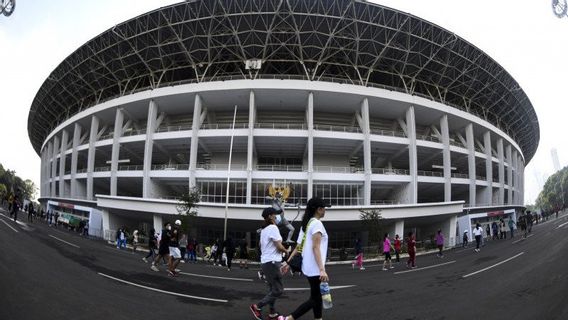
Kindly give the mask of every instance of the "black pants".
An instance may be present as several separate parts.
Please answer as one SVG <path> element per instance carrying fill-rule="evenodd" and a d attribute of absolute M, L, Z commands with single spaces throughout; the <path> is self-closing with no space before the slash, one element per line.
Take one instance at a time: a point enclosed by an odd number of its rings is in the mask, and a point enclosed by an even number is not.
<path fill-rule="evenodd" d="M 476 249 L 479 249 L 480 247 L 481 241 L 481 237 L 482 236 L 478 235 L 476 237 L 475 235 L 476 245 Z"/>
<path fill-rule="evenodd" d="M 295 311 L 291 314 L 294 319 L 298 319 L 307 312 L 311 309 L 313 309 L 314 318 L 317 319 L 322 318 L 322 311 L 323 307 L 322 303 L 322 299 L 320 291 L 320 280 L 318 275 L 313 277 L 307 277 L 310 287 L 310 298 L 299 306 Z"/>

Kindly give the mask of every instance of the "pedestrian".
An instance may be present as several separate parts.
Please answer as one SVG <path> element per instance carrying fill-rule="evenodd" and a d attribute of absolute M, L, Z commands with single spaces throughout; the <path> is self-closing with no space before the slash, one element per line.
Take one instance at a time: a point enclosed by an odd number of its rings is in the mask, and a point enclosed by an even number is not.
<path fill-rule="evenodd" d="M 328 234 L 321 220 L 325 216 L 326 208 L 330 206 L 320 198 L 314 197 L 308 201 L 302 220 L 301 228 L 296 242 L 302 244 L 297 246 L 287 260 L 288 265 L 284 266 L 284 273 L 288 271 L 290 262 L 296 254 L 302 254 L 302 272 L 307 278 L 310 288 L 310 297 L 287 317 L 280 316 L 278 320 L 291 320 L 298 319 L 310 310 L 313 310 L 314 319 L 322 319 L 323 308 L 322 301 L 322 296 L 320 290 L 320 283 L 330 281 L 325 269 L 325 260 L 327 255 L 328 241 Z"/>
<path fill-rule="evenodd" d="M 133 253 L 135 253 L 137 248 L 139 244 L 139 232 L 138 230 L 134 230 L 133 233 L 133 238 L 132 242 L 133 248 Z"/>
<path fill-rule="evenodd" d="M 355 243 L 355 251 L 356 257 L 355 255 L 355 260 L 352 264 L 352 268 L 354 268 L 356 266 L 361 270 L 365 270 L 365 268 L 363 266 L 363 250 L 361 242 L 362 241 L 358 238 Z"/>
<path fill-rule="evenodd" d="M 407 267 L 416 268 L 416 239 L 413 233 L 414 232 L 409 232 L 406 241 L 407 245 L 407 249 L 409 257 L 407 263 Z"/>
<path fill-rule="evenodd" d="M 437 232 L 436 239 L 436 243 L 438 250 L 439 250 L 437 254 L 438 258 L 444 258 L 443 251 L 445 241 L 444 236 L 441 229 L 440 228 Z"/>
<path fill-rule="evenodd" d="M 246 239 L 242 238 L 239 244 L 239 267 L 242 268 L 248 269 L 248 248 Z"/>
<path fill-rule="evenodd" d="M 384 259 L 382 271 L 387 271 L 388 269 L 386 268 L 387 262 L 388 264 L 390 269 L 394 268 L 392 265 L 390 250 L 391 252 L 391 244 L 388 233 L 385 233 L 384 235 L 382 247 L 383 247 L 383 249 Z"/>
<path fill-rule="evenodd" d="M 193 240 L 188 241 L 187 247 L 188 253 L 188 258 L 189 262 L 197 263 L 196 254 L 197 242 L 195 238 L 191 239 Z"/>
<path fill-rule="evenodd" d="M 59 217 L 60 215 L 58 211 L 55 211 L 54 215 L 53 213 L 54 219 L 53 223 L 56 229 L 58 226 Z"/>
<path fill-rule="evenodd" d="M 181 237 L 179 243 L 179 249 L 181 254 L 181 258 L 180 262 L 185 264 L 187 249 L 189 242 L 186 235 L 185 234 L 181 234 Z M 189 260 L 189 256 L 187 259 Z"/>
<path fill-rule="evenodd" d="M 171 231 L 171 235 L 169 245 L 169 250 L 168 271 L 168 275 L 172 277 L 177 276 L 180 270 L 176 268 L 180 262 L 181 258 L 181 252 L 179 246 L 179 240 L 181 236 L 181 221 L 177 219 L 174 223 L 173 229 Z"/>
<path fill-rule="evenodd" d="M 396 262 L 399 263 L 400 263 L 400 259 L 401 247 L 402 244 L 400 238 L 398 234 L 395 235 L 394 246 Z"/>
<path fill-rule="evenodd" d="M 515 226 L 515 222 L 514 222 L 512 217 L 510 217 L 508 222 L 508 226 L 510 231 L 510 237 L 511 239 L 514 238 L 514 232 Z"/>
<path fill-rule="evenodd" d="M 491 233 L 490 226 L 488 223 L 486 226 L 486 234 L 487 240 L 489 240 L 491 236 Z"/>
<path fill-rule="evenodd" d="M 28 222 L 34 223 L 33 222 L 34 207 L 32 203 L 31 202 L 28 206 L 28 212 L 27 210 L 28 214 Z"/>
<path fill-rule="evenodd" d="M 522 216 L 520 217 L 519 218 L 518 223 L 520 227 L 521 231 L 523 234 L 523 238 L 526 238 L 527 236 L 527 225 L 526 216 Z"/>
<path fill-rule="evenodd" d="M 499 238 L 499 234 L 498 225 L 496 221 L 493 221 L 491 225 L 492 233 L 492 240 L 498 240 Z"/>
<path fill-rule="evenodd" d="M 501 217 L 499 225 L 500 227 L 500 239 L 506 239 L 506 226 L 504 221 Z"/>
<path fill-rule="evenodd" d="M 210 248 L 210 252 L 208 260 L 209 262 L 212 258 L 213 259 L 213 263 L 214 267 L 216 264 L 217 256 L 218 244 L 216 240 L 211 246 Z"/>
<path fill-rule="evenodd" d="M 469 239 L 468 230 L 466 229 L 463 234 L 462 241 L 462 247 L 464 248 L 468 246 Z"/>
<path fill-rule="evenodd" d="M 263 209 L 262 216 L 265 222 L 260 235 L 261 259 L 261 269 L 264 275 L 269 290 L 267 295 L 257 303 L 250 306 L 250 309 L 255 319 L 262 320 L 262 308 L 267 305 L 269 306 L 269 319 L 273 320 L 278 319 L 279 315 L 276 311 L 275 306 L 276 299 L 282 295 L 283 291 L 282 276 L 281 267 L 285 265 L 285 262 L 282 262 L 282 253 L 287 253 L 288 251 L 282 244 L 282 238 L 279 230 L 276 224 L 276 218 L 279 212 L 271 207 Z"/>
<path fill-rule="evenodd" d="M 171 224 L 168 222 L 164 223 L 164 228 L 161 233 L 161 238 L 159 244 L 158 254 L 152 262 L 152 264 L 150 268 L 154 271 L 159 271 L 156 265 L 162 259 L 169 261 L 169 246 L 171 235 Z"/>
<path fill-rule="evenodd" d="M 473 234 L 475 238 L 476 242 L 476 247 L 475 251 L 478 252 L 480 251 L 481 237 L 482 239 L 483 230 L 481 227 L 481 226 L 478 222 L 477 224 L 473 231 Z"/>
<path fill-rule="evenodd" d="M 152 228 L 149 233 L 148 240 L 149 253 L 144 257 L 143 256 L 142 260 L 147 263 L 148 262 L 148 258 L 152 257 L 154 260 L 156 253 L 155 251 L 157 247 L 157 239 L 155 231 L 156 230 Z"/>
<path fill-rule="evenodd" d="M 534 223 L 533 214 L 532 216 L 531 211 L 527 211 L 526 215 L 524 216 L 526 217 L 527 231 L 529 233 L 533 232 L 532 231 L 533 221 Z"/>
<path fill-rule="evenodd" d="M 11 209 L 11 217 L 12 215 L 14 216 L 13 218 L 14 222 L 17 222 L 17 217 L 20 207 L 19 201 L 18 200 L 18 196 L 16 196 L 13 201 L 12 204 Z"/>
<path fill-rule="evenodd" d="M 224 245 L 224 249 L 226 256 L 226 262 L 227 270 L 231 272 L 232 262 L 233 257 L 234 259 L 235 251 L 235 246 L 233 241 L 231 237 L 229 237 L 225 240 Z"/>
<path fill-rule="evenodd" d="M 116 245 L 117 249 L 120 249 L 121 245 L 121 238 L 122 232 L 122 228 L 119 228 L 116 233 Z"/>

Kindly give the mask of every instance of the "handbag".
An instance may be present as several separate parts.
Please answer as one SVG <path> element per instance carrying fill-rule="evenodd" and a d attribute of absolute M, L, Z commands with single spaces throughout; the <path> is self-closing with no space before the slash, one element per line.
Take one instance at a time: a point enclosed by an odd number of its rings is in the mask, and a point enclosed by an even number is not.
<path fill-rule="evenodd" d="M 303 236 L 302 240 L 299 246 L 296 251 L 297 251 L 297 254 L 293 256 L 293 257 L 288 263 L 293 273 L 294 272 L 301 272 L 302 268 L 303 257 L 302 254 L 304 244 L 306 239 L 307 231 L 311 222 L 312 222 L 313 218 L 311 218 L 306 227 L 306 231 Z"/>

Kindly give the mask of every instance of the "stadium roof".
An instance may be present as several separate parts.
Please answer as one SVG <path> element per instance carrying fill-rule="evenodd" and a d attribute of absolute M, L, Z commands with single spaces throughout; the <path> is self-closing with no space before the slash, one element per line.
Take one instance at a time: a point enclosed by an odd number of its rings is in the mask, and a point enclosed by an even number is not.
<path fill-rule="evenodd" d="M 536 114 L 528 97 L 509 73 L 488 55 L 455 34 L 425 20 L 397 10 L 363 1 L 337 0 L 199 0 L 184 2 L 152 11 L 117 25 L 90 40 L 65 59 L 44 82 L 35 97 L 29 113 L 28 134 L 38 155 L 45 139 L 53 129 L 74 114 L 107 100 L 141 91 L 179 84 L 234 79 L 288 78 L 320 81 L 339 80 L 356 85 L 380 87 L 425 97 L 473 113 L 495 125 L 512 137 L 520 146 L 528 163 L 535 153 L 539 142 L 539 126 Z M 263 62 L 260 70 L 245 70 L 245 60 L 259 59 Z"/>

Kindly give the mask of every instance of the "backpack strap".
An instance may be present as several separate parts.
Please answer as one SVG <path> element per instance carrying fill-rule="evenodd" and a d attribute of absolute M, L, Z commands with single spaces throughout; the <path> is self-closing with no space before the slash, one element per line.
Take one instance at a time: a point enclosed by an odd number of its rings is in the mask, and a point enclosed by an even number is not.
<path fill-rule="evenodd" d="M 311 218 L 308 223 L 306 227 L 306 229 L 303 235 L 303 237 L 299 247 L 298 248 L 297 252 L 300 253 L 302 253 L 304 244 L 306 239 L 307 233 L 308 230 L 311 223 L 315 218 Z"/>

